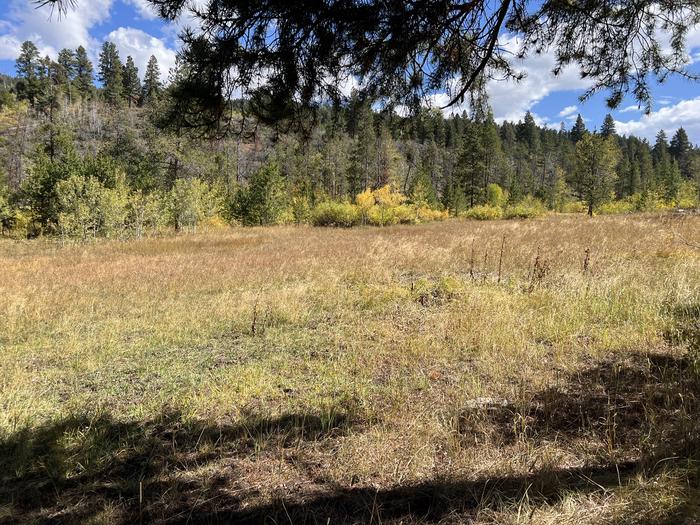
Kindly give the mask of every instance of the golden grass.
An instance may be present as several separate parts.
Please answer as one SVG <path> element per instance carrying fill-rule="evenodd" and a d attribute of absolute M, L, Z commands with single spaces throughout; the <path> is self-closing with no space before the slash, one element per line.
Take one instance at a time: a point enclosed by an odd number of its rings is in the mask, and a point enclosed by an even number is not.
<path fill-rule="evenodd" d="M 216 521 L 226 514 L 255 523 L 264 514 L 296 522 L 332 515 L 332 522 L 466 520 L 487 523 L 595 523 L 661 521 L 698 512 L 688 502 L 698 495 L 693 458 L 697 448 L 698 379 L 690 356 L 697 343 L 693 317 L 700 307 L 700 216 L 635 215 L 589 218 L 557 216 L 531 221 L 474 222 L 457 220 L 417 226 L 339 230 L 290 227 L 239 229 L 188 236 L 69 246 L 46 242 L 0 242 L 0 348 L 0 432 L 3 458 L 0 521 L 42 521 L 60 515 L 64 521 L 130 523 L 139 516 L 146 521 Z M 415 494 L 442 493 L 441 504 L 422 506 Z M 655 465 L 661 453 L 685 458 L 682 470 L 674 460 Z M 362 501 L 360 518 L 349 517 L 358 501 Z"/>

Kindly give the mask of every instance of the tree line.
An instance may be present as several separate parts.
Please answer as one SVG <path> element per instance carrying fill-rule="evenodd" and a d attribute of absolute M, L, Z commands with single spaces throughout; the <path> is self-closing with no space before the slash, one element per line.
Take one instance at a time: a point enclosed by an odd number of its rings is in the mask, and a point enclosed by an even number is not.
<path fill-rule="evenodd" d="M 613 118 L 609 114 L 599 130 L 588 130 L 580 114 L 570 129 L 539 127 L 529 112 L 522 121 L 497 123 L 488 109 L 448 116 L 435 109 L 424 108 L 409 117 L 375 109 L 356 92 L 346 103 L 319 107 L 309 133 L 301 136 L 274 123 L 266 124 L 246 117 L 251 100 L 231 101 L 237 133 L 213 137 L 177 125 L 177 114 L 182 111 L 182 63 L 170 71 L 168 85 L 161 83 L 157 60 L 151 57 L 142 80 L 131 56 L 123 62 L 113 42 L 104 43 L 95 69 L 84 48 L 60 51 L 56 61 L 41 56 L 33 42 L 25 42 L 17 59 L 15 77 L 3 77 L 0 92 L 0 215 L 4 232 L 18 237 L 55 233 L 70 237 L 120 236 L 230 222 L 250 225 L 301 222 L 329 225 L 384 224 L 441 219 L 448 215 L 486 218 L 534 216 L 548 210 L 563 212 L 616 212 L 697 206 L 700 154 L 681 127 L 670 138 L 660 130 L 654 142 L 617 135 Z"/>
<path fill-rule="evenodd" d="M 45 110 L 59 103 L 59 97 L 65 97 L 68 104 L 78 101 L 88 101 L 96 95 L 95 70 L 85 48 L 81 46 L 74 50 L 66 48 L 59 51 L 56 61 L 47 56 L 42 57 L 36 45 L 31 41 L 24 41 L 21 46 L 20 54 L 16 60 L 17 83 L 15 88 L 18 99 L 28 101 L 34 109 Z M 126 104 L 143 106 L 159 96 L 162 89 L 159 66 L 155 56 L 150 56 L 142 82 L 132 56 L 127 56 L 123 64 L 115 43 L 107 41 L 103 45 L 100 52 L 96 78 L 101 84 L 100 94 L 103 100 L 113 105 Z"/>

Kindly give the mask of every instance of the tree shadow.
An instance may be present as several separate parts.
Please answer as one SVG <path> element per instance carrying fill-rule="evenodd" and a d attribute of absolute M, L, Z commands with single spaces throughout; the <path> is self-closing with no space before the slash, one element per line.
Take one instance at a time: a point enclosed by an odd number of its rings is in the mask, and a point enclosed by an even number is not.
<path fill-rule="evenodd" d="M 607 451 L 609 459 L 634 460 L 642 456 L 651 457 L 665 449 L 677 450 L 687 437 L 698 430 L 697 415 L 700 411 L 700 389 L 691 358 L 652 354 L 634 354 L 621 361 L 610 358 L 579 372 L 566 377 L 562 384 L 536 392 L 519 403 L 496 400 L 466 409 L 459 415 L 458 431 L 467 442 L 484 441 L 511 444 L 520 439 L 547 440 L 565 444 L 576 440 L 597 443 L 601 449 Z"/>
<path fill-rule="evenodd" d="M 216 474 L 190 479 L 175 474 L 204 468 L 224 458 L 258 453 L 277 448 L 292 447 L 300 442 L 330 439 L 347 433 L 354 424 L 351 413 L 338 408 L 319 414 L 286 414 L 272 418 L 250 416 L 233 426 L 208 426 L 202 423 L 185 424 L 180 413 L 170 412 L 150 421 L 120 422 L 107 415 L 96 417 L 72 417 L 16 433 L 0 443 L 0 510 L 0 523 L 40 522 L 55 523 L 80 523 L 110 507 L 114 508 L 113 522 L 132 523 L 135 519 L 144 523 L 163 518 L 169 513 L 176 515 L 220 488 L 225 478 Z M 151 508 L 156 508 L 157 515 L 151 515 Z M 167 500 L 158 501 L 167 492 Z"/>
<path fill-rule="evenodd" d="M 423 483 L 384 488 L 336 486 L 318 479 L 271 503 L 242 480 L 246 473 L 238 460 L 258 453 L 263 460 L 267 452 L 278 460 L 281 452 L 308 443 L 333 443 L 349 432 L 361 431 L 363 423 L 354 418 L 352 409 L 339 408 L 324 414 L 290 414 L 272 418 L 249 417 L 233 426 L 212 426 L 201 423 L 185 424 L 180 414 L 172 412 L 150 421 L 120 422 L 106 416 L 95 418 L 71 418 L 14 434 L 0 445 L 0 502 L 7 510 L 0 514 L 0 523 L 82 523 L 86 521 L 120 523 L 295 523 L 438 522 L 449 519 L 466 522 L 481 509 L 497 510 L 506 503 L 526 498 L 533 504 L 553 503 L 570 493 L 584 494 L 621 485 L 642 473 L 651 474 L 670 465 L 661 458 L 700 458 L 700 382 L 689 358 L 652 354 L 636 354 L 619 361 L 608 359 L 567 377 L 557 386 L 534 392 L 526 403 L 481 403 L 464 410 L 458 415 L 458 430 L 468 447 L 477 431 L 497 445 L 525 439 L 537 445 L 546 442 L 598 441 L 605 453 L 580 468 L 546 468 L 529 475 L 473 479 L 438 478 Z M 690 502 L 681 501 L 677 511 L 679 517 Z"/>

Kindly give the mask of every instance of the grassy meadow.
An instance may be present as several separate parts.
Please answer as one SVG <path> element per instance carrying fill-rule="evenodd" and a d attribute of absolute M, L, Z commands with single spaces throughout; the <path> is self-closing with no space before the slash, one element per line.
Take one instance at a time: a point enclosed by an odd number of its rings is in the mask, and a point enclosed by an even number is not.
<path fill-rule="evenodd" d="M 700 215 L 643 214 L 589 218 L 561 215 L 527 221 L 449 221 L 414 226 L 344 229 L 301 227 L 241 228 L 136 241 L 65 245 L 52 241 L 0 241 L 0 523 L 554 523 L 700 523 L 700 365 Z"/>

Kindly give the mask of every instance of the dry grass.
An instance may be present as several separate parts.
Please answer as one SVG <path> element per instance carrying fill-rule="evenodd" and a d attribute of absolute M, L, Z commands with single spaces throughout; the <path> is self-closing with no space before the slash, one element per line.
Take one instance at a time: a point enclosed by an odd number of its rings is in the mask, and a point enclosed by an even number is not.
<path fill-rule="evenodd" d="M 375 522 L 578 523 L 659 523 L 698 519 L 699 382 L 694 358 L 700 344 L 700 250 L 700 216 L 642 215 L 490 222 L 452 221 L 430 225 L 350 230 L 295 228 L 237 229 L 213 234 L 64 247 L 48 242 L 0 242 L 0 348 L 0 522 L 261 522 L 263 514 L 278 523 Z"/>

